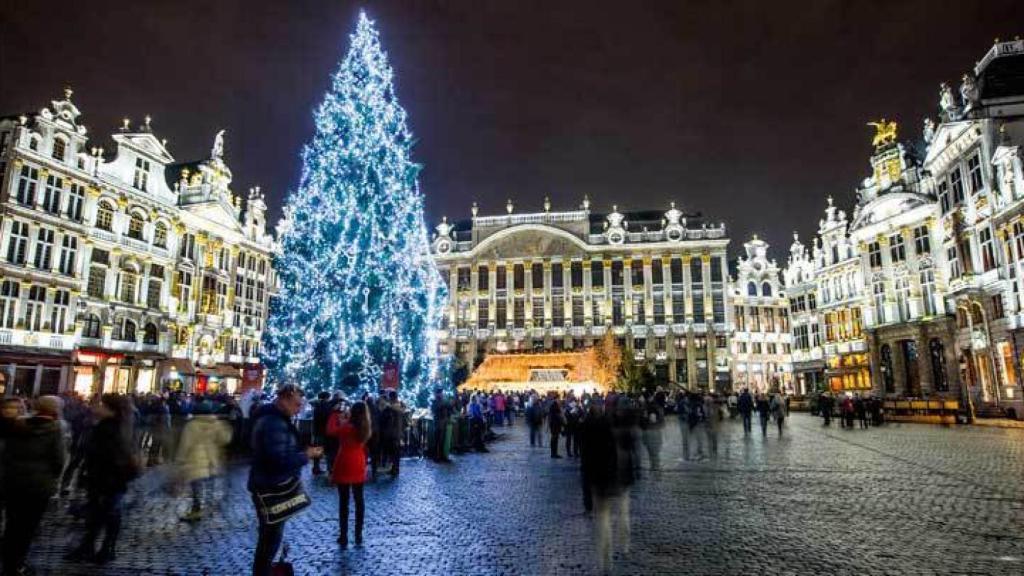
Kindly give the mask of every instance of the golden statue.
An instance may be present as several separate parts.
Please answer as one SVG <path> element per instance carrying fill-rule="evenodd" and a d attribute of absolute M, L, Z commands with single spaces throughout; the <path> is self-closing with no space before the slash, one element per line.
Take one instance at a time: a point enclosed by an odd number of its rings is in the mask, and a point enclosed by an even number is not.
<path fill-rule="evenodd" d="M 867 125 L 875 127 L 876 132 L 872 141 L 873 145 L 877 148 L 887 144 L 895 143 L 897 136 L 897 123 L 894 121 L 887 121 L 883 118 L 876 122 L 868 122 Z"/>

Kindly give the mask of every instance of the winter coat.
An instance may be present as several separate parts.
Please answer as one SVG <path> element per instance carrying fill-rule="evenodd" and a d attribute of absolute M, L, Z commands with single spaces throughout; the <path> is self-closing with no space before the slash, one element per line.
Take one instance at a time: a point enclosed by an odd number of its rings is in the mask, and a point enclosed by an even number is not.
<path fill-rule="evenodd" d="M 552 402 L 549 408 L 548 416 L 549 430 L 551 434 L 556 435 L 560 434 L 564 425 L 565 421 L 564 415 L 561 408 L 557 402 Z"/>
<path fill-rule="evenodd" d="M 754 409 L 754 400 L 751 394 L 747 392 L 743 392 L 737 399 L 737 408 L 740 413 L 746 415 L 752 413 Z"/>
<path fill-rule="evenodd" d="M 179 477 L 182 482 L 189 482 L 219 475 L 223 471 L 225 448 L 231 442 L 232 432 L 229 424 L 213 415 L 201 415 L 193 418 L 185 427 L 182 433 L 177 454 L 177 463 L 179 467 Z"/>
<path fill-rule="evenodd" d="M 249 490 L 274 487 L 299 476 L 308 459 L 301 444 L 299 432 L 290 419 L 275 406 L 271 404 L 259 410 L 254 423 L 251 440 L 252 462 L 248 483 Z"/>
<path fill-rule="evenodd" d="M 338 438 L 339 446 L 332 469 L 332 481 L 337 484 L 363 484 L 366 479 L 366 465 L 367 455 L 364 441 L 359 440 L 359 431 L 349 422 L 342 422 L 339 414 L 328 421 L 327 435 Z"/>
<path fill-rule="evenodd" d="M 399 440 L 402 438 L 404 430 L 404 409 L 400 402 L 388 403 L 384 404 L 380 412 L 380 428 L 381 440 L 391 442 Z"/>
<path fill-rule="evenodd" d="M 618 460 L 618 447 L 610 417 L 603 414 L 587 414 L 581 425 L 581 471 L 584 485 L 601 495 L 608 496 L 618 494 L 621 490 Z"/>
<path fill-rule="evenodd" d="M 785 402 L 781 396 L 777 395 L 772 398 L 770 407 L 773 415 L 776 419 L 784 419 L 786 416 L 786 409 Z"/>
<path fill-rule="evenodd" d="M 59 420 L 37 416 L 8 423 L 4 428 L 5 447 L 3 453 L 3 489 L 14 498 L 19 494 L 31 494 L 47 498 L 56 491 L 66 458 L 64 432 Z"/>
<path fill-rule="evenodd" d="M 85 448 L 85 468 L 87 490 L 91 493 L 104 494 L 113 494 L 126 492 L 127 484 L 139 476 L 142 469 L 133 452 L 130 433 L 125 430 L 127 425 L 117 418 L 109 417 L 99 420 L 90 433 Z"/>

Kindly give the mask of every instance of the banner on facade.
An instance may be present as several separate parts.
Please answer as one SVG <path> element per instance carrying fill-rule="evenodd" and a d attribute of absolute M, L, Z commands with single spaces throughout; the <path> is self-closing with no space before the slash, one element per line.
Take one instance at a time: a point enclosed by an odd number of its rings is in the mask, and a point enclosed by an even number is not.
<path fill-rule="evenodd" d="M 249 364 L 244 367 L 242 371 L 242 391 L 253 389 L 258 389 L 262 387 L 263 379 L 263 366 L 260 364 Z"/>
<path fill-rule="evenodd" d="M 395 362 L 388 362 L 384 364 L 382 375 L 381 388 L 382 390 L 393 389 L 398 390 L 400 385 L 399 370 L 398 364 Z"/>

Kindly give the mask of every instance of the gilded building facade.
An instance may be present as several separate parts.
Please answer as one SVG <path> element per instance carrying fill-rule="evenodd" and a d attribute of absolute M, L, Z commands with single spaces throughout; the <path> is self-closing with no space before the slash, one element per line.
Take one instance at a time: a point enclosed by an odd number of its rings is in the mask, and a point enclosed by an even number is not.
<path fill-rule="evenodd" d="M 149 391 L 165 387 L 205 389 L 237 387 L 245 369 L 258 361 L 258 343 L 274 278 L 270 262 L 276 243 L 265 231 L 265 204 L 257 189 L 250 192 L 245 210 L 230 188 L 231 174 L 223 160 L 223 133 L 218 134 L 208 160 L 179 166 L 152 130 L 149 119 L 133 128 L 128 120 L 113 137 L 114 149 L 110 155 L 89 140 L 70 90 L 39 112 L 0 119 L 0 380 L 4 395 L 54 393 L 72 389 L 81 393 Z"/>
<path fill-rule="evenodd" d="M 503 215 L 479 216 L 475 205 L 470 219 L 450 225 L 446 220 L 439 225 L 431 249 L 452 296 L 441 339 L 446 350 L 471 367 L 479 364 L 487 353 L 582 349 L 600 340 L 609 330 L 637 360 L 648 362 L 659 379 L 690 388 L 728 390 L 731 386 L 729 343 L 733 319 L 731 307 L 727 305 L 727 239 L 724 225 L 708 225 L 672 206 L 662 211 L 597 213 L 592 210 L 586 198 L 578 210 L 552 212 L 546 200 L 543 212 L 516 213 L 510 200 Z"/>
<path fill-rule="evenodd" d="M 784 283 L 789 304 L 791 336 L 791 358 L 793 378 L 793 393 L 798 396 L 807 396 L 825 388 L 825 362 L 822 341 L 821 319 L 817 307 L 818 290 L 815 262 L 805 245 L 799 240 L 798 234 L 794 233 L 794 238 L 783 274 Z"/>

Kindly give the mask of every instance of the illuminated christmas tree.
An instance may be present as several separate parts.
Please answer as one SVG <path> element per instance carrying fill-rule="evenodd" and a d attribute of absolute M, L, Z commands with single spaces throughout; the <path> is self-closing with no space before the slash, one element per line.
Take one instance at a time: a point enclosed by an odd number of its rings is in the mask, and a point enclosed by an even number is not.
<path fill-rule="evenodd" d="M 409 158 L 413 140 L 406 124 L 406 115 L 395 96 L 390 68 L 372 21 L 361 13 L 348 53 L 332 80 L 332 86 L 315 114 L 315 135 L 304 151 L 300 186 L 286 200 L 284 221 L 279 229 L 282 252 L 275 265 L 281 283 L 264 335 L 264 354 L 270 384 L 297 383 L 310 390 L 376 390 L 386 365 L 397 365 L 403 396 L 422 398 L 438 376 L 436 332 L 448 295 L 430 254 L 417 175 L 420 167 Z"/>

